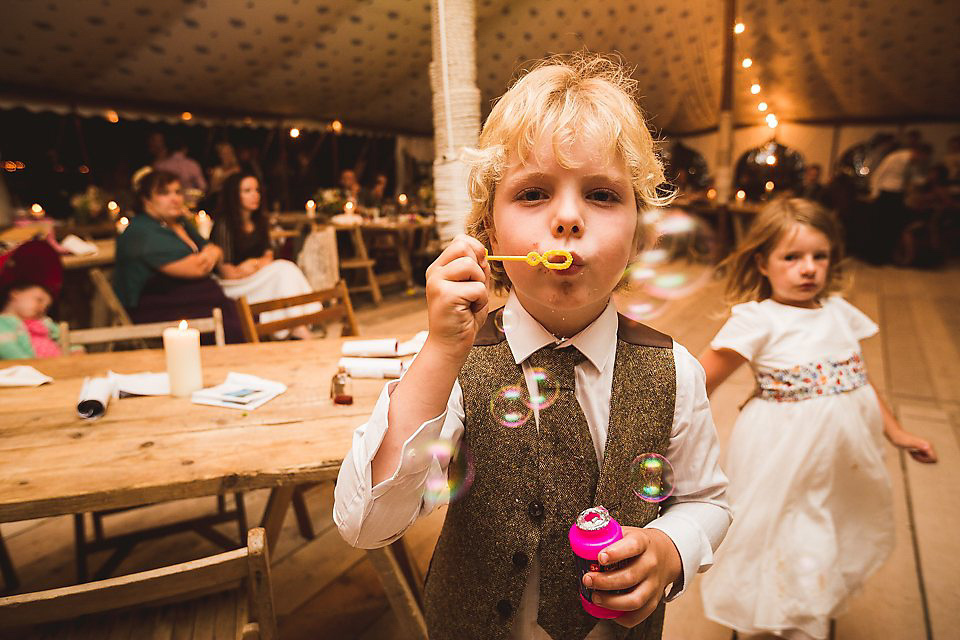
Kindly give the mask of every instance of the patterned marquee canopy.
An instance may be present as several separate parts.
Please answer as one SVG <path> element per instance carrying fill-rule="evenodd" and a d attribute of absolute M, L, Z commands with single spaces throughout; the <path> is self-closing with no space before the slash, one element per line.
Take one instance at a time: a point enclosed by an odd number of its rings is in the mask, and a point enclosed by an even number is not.
<path fill-rule="evenodd" d="M 169 113 L 188 110 L 198 115 L 325 120 L 339 119 L 351 127 L 428 134 L 432 129 L 428 72 L 431 53 L 430 0 L 5 0 L 0 25 L 0 103 L 4 105 L 70 104 Z M 960 119 L 960 3 L 953 0 L 930 0 L 908 3 L 889 0 L 740 0 L 738 17 L 747 27 L 736 39 L 735 103 L 737 123 L 762 124 L 756 104 L 763 99 L 782 121 Z M 643 105 L 657 127 L 676 134 L 717 126 L 724 30 L 721 0 L 615 0 L 593 3 L 580 0 L 477 0 L 477 60 L 484 115 L 524 63 L 551 53 L 581 49 L 619 53 L 634 69 L 643 92 Z M 757 96 L 750 94 L 750 84 L 758 81 L 763 89 Z M 754 66 L 744 70 L 738 61 L 750 56 Z"/>

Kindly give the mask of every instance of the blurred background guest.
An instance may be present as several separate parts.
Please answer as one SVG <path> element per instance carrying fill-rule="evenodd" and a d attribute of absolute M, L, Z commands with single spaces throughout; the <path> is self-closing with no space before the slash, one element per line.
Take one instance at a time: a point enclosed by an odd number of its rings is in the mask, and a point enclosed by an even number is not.
<path fill-rule="evenodd" d="M 381 208 L 386 204 L 390 204 L 391 200 L 387 193 L 388 177 L 383 173 L 377 173 L 375 179 L 373 186 L 369 189 L 362 189 L 360 195 L 360 204 L 365 207 Z"/>
<path fill-rule="evenodd" d="M 810 164 L 805 168 L 801 184 L 798 190 L 798 197 L 814 201 L 819 204 L 828 205 L 827 190 L 821 182 L 821 174 L 822 170 L 820 164 Z"/>
<path fill-rule="evenodd" d="M 200 165 L 197 161 L 187 156 L 188 146 L 185 140 L 179 137 L 171 137 L 169 147 L 173 150 L 170 155 L 154 163 L 153 168 L 174 174 L 178 179 L 182 189 L 187 190 L 193 189 L 204 193 L 208 187 Z"/>
<path fill-rule="evenodd" d="M 234 148 L 230 142 L 226 141 L 222 141 L 216 145 L 216 152 L 219 159 L 219 164 L 210 169 L 209 194 L 219 193 L 226 178 L 231 175 L 240 171 L 241 167 Z"/>
<path fill-rule="evenodd" d="M 244 297 L 251 303 L 305 294 L 313 291 L 297 265 L 287 260 L 275 259 L 270 243 L 267 220 L 261 208 L 261 190 L 258 178 L 252 172 L 239 172 L 225 178 L 211 239 L 224 253 L 217 269 L 225 295 L 234 299 Z M 322 307 L 317 303 L 260 314 L 260 322 L 269 322 L 320 311 Z M 313 336 L 306 325 L 291 329 L 290 336 L 301 339 L 308 339 Z M 279 338 L 286 337 L 286 332 L 280 332 Z"/>
<path fill-rule="evenodd" d="M 925 165 L 931 154 L 931 146 L 925 143 L 920 142 L 913 146 L 909 146 L 889 153 L 871 174 L 871 194 L 874 205 L 874 214 L 873 227 L 875 231 L 872 247 L 868 247 L 866 258 L 876 264 L 883 264 L 890 261 L 899 236 L 908 221 L 904 201 L 906 191 L 910 185 L 910 177 L 914 172 L 916 167 Z"/>
<path fill-rule="evenodd" d="M 117 296 L 135 322 L 142 323 L 205 317 L 211 317 L 214 306 L 222 310 L 227 342 L 244 342 L 243 335 L 234 302 L 225 296 L 222 289 L 211 273 L 223 255 L 218 246 L 203 239 L 190 221 L 185 218 L 184 200 L 179 178 L 171 172 L 152 170 L 136 182 L 135 187 L 139 209 L 126 230 L 117 238 L 114 286 Z M 204 335 L 203 340 L 212 340 L 212 336 Z"/>

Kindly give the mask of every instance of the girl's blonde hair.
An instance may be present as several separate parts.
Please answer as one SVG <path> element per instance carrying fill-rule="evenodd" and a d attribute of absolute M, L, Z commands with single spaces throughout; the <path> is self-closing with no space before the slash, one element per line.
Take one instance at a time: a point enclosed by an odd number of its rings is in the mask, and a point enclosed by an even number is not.
<path fill-rule="evenodd" d="M 666 205 L 672 197 L 658 192 L 657 187 L 665 182 L 663 168 L 656 151 L 656 145 L 635 98 L 638 84 L 620 62 L 597 54 L 579 53 L 553 56 L 540 62 L 513 84 L 494 106 L 483 127 L 477 148 L 466 153 L 466 160 L 471 166 L 468 183 L 472 206 L 466 222 L 467 232 L 491 250 L 490 233 L 494 228 L 493 205 L 495 191 L 509 162 L 516 159 L 525 164 L 534 147 L 545 133 L 551 136 L 554 154 L 561 167 L 573 166 L 568 150 L 579 140 L 589 140 L 607 153 L 606 159 L 622 158 L 630 175 L 639 211 L 648 207 Z M 511 283 L 500 263 L 490 263 L 493 283 L 497 290 L 510 289 Z M 638 246 L 642 227 L 639 216 L 634 246 Z"/>
<path fill-rule="evenodd" d="M 758 261 L 767 259 L 779 242 L 798 223 L 808 226 L 824 234 L 830 242 L 829 265 L 825 285 L 817 297 L 821 297 L 843 290 L 845 285 L 843 240 L 840 225 L 834 214 L 814 202 L 805 199 L 784 197 L 773 201 L 764 207 L 752 223 L 746 236 L 734 252 L 721 263 L 720 270 L 726 273 L 725 299 L 730 306 L 749 301 L 761 301 L 772 296 L 772 291 L 769 280 L 760 273 Z"/>

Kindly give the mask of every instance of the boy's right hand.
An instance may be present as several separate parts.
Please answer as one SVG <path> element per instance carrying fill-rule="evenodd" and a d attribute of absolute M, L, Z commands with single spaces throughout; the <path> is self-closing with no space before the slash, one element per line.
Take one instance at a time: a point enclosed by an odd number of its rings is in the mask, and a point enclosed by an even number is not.
<path fill-rule="evenodd" d="M 450 355 L 465 356 L 473 344 L 477 333 L 486 320 L 488 299 L 487 285 L 490 275 L 485 249 L 479 241 L 466 235 L 458 235 L 426 271 L 426 293 L 428 308 L 428 339 Z"/>

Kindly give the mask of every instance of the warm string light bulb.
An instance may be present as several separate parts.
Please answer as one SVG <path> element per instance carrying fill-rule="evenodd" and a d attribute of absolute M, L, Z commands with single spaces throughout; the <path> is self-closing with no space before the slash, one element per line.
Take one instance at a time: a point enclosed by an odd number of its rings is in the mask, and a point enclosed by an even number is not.
<path fill-rule="evenodd" d="M 750 68 L 752 66 L 753 62 L 751 58 L 748 57 L 743 59 L 741 64 L 744 69 Z"/>
<path fill-rule="evenodd" d="M 746 29 L 745 24 L 741 22 L 737 22 L 734 26 L 734 33 L 739 35 L 740 34 L 744 33 Z"/>
<path fill-rule="evenodd" d="M 289 136 L 292 138 L 296 138 L 300 136 L 300 131 L 297 127 L 292 127 L 289 131 Z"/>
<path fill-rule="evenodd" d="M 185 111 L 181 113 L 181 119 L 184 121 L 190 121 L 193 117 L 192 113 L 188 111 Z"/>
<path fill-rule="evenodd" d="M 763 112 L 767 111 L 769 105 L 765 102 L 760 102 L 757 106 L 758 111 Z"/>
<path fill-rule="evenodd" d="M 750 88 L 750 90 L 751 94 L 756 95 L 761 91 L 761 85 L 758 83 L 753 83 Z"/>
<path fill-rule="evenodd" d="M 338 120 L 334 120 L 331 124 L 331 128 L 334 133 L 338 134 L 342 132 L 343 126 L 342 122 Z"/>
<path fill-rule="evenodd" d="M 115 124 L 119 122 L 119 116 L 117 112 L 113 110 L 108 110 L 105 116 L 108 121 Z"/>

